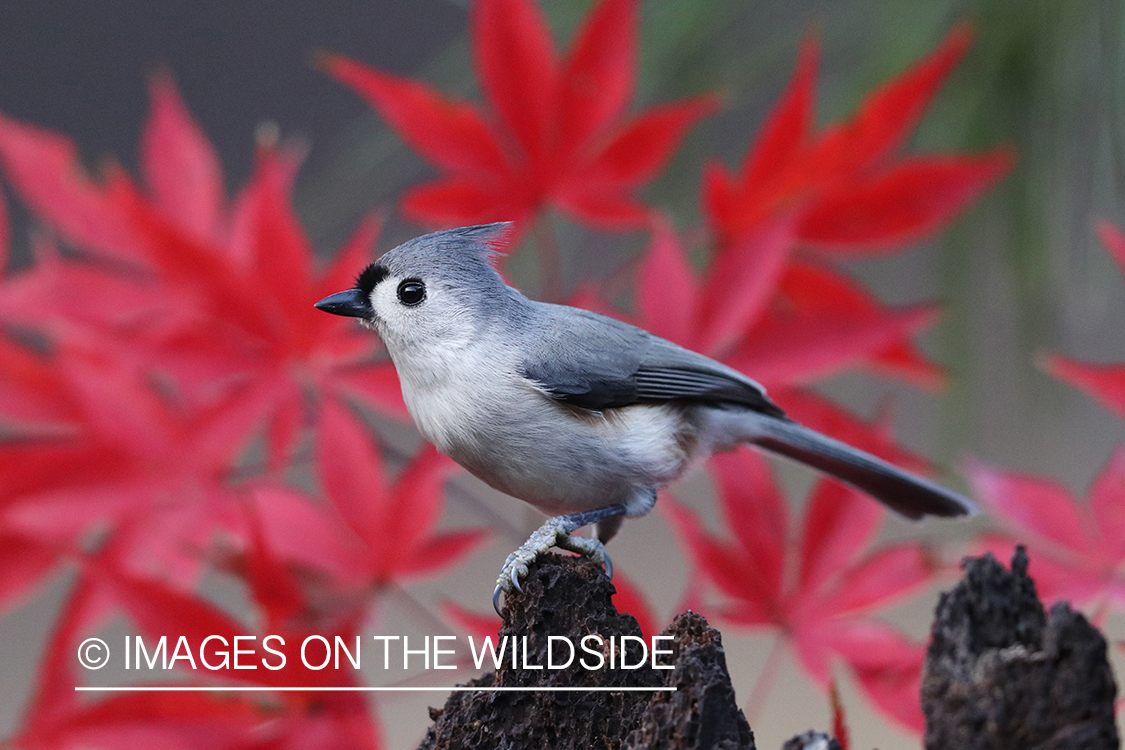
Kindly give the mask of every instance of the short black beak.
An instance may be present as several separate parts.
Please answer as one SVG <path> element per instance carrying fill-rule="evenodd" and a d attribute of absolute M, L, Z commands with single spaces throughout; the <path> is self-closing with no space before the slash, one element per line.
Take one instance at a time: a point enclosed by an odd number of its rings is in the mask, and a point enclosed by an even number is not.
<path fill-rule="evenodd" d="M 362 318 L 369 318 L 374 316 L 369 302 L 361 291 L 357 289 L 350 289 L 345 291 L 330 295 L 315 304 L 316 308 L 335 315 Z"/>

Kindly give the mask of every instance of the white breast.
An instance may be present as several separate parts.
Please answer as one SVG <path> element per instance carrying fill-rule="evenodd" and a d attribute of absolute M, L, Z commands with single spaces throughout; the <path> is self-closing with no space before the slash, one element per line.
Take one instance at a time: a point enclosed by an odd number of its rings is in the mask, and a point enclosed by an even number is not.
<path fill-rule="evenodd" d="M 482 395 L 496 388 L 498 373 L 494 364 L 490 365 L 478 346 L 438 347 L 423 353 L 411 353 L 408 362 L 400 363 L 401 355 L 395 362 L 402 388 L 404 400 L 418 428 L 425 438 L 447 453 L 457 445 L 472 440 L 480 420 L 480 404 Z"/>
<path fill-rule="evenodd" d="M 690 460 L 692 440 L 685 438 L 685 425 L 680 410 L 671 406 L 637 405 L 599 415 L 558 404 L 539 392 L 517 373 L 497 367 L 496 361 L 483 358 L 468 365 L 463 359 L 453 369 L 448 362 L 434 362 L 423 377 L 402 377 L 404 398 L 422 434 L 437 447 L 494 488 L 524 500 L 553 515 L 632 501 L 639 494 L 677 478 Z"/>

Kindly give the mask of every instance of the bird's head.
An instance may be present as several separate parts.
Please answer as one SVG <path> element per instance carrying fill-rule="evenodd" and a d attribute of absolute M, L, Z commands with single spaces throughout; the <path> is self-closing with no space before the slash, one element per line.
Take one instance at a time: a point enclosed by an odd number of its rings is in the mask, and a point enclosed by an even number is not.
<path fill-rule="evenodd" d="M 510 231 L 511 223 L 496 223 L 440 231 L 415 238 L 389 251 L 359 274 L 353 288 L 331 295 L 315 304 L 318 309 L 337 315 L 355 317 L 378 332 L 392 354 L 417 346 L 439 346 L 462 342 L 473 334 L 483 318 L 507 297 L 507 288 L 491 261 Z"/>

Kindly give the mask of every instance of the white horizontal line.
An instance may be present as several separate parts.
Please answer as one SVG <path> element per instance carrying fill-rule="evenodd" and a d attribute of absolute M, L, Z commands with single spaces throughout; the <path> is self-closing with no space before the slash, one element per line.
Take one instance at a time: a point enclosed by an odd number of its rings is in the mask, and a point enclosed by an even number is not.
<path fill-rule="evenodd" d="M 430 687 L 415 686 L 399 687 L 379 687 L 367 686 L 347 687 L 341 686 L 275 687 L 253 686 L 110 686 L 106 687 L 88 686 L 76 686 L 74 691 L 91 692 L 450 692 L 638 692 L 677 692 L 677 687 L 606 687 L 602 686 L 588 687 L 567 686 L 553 687 L 528 687 L 506 686 L 482 687 L 458 686 Z"/>

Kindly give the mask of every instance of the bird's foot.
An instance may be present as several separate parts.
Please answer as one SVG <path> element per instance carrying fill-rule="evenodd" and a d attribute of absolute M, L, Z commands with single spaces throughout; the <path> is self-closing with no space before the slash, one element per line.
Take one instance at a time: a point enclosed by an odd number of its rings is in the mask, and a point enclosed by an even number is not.
<path fill-rule="evenodd" d="M 612 578 L 613 566 L 601 542 L 596 539 L 571 534 L 578 528 L 624 512 L 623 506 L 611 506 L 594 511 L 550 518 L 529 537 L 527 541 L 507 557 L 494 590 L 493 599 L 494 609 L 500 614 L 500 595 L 514 590 L 522 592 L 520 581 L 528 572 L 529 566 L 554 546 L 580 554 L 605 567 L 608 575 Z"/>
<path fill-rule="evenodd" d="M 556 546 L 583 556 L 604 567 L 608 578 L 613 579 L 613 564 L 601 541 L 594 538 L 569 534 L 556 540 Z"/>

